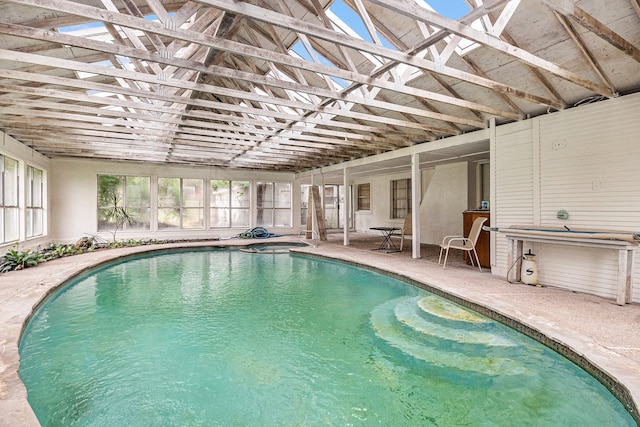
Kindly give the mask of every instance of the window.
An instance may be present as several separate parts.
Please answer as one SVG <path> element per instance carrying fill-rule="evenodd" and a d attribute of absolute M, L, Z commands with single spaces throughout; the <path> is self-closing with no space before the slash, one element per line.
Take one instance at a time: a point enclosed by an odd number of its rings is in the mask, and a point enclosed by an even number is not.
<path fill-rule="evenodd" d="M 250 223 L 250 183 L 246 181 L 214 180 L 210 180 L 210 227 L 249 227 Z"/>
<path fill-rule="evenodd" d="M 358 193 L 357 206 L 357 210 L 370 210 L 370 183 L 364 184 L 359 184 L 357 188 Z"/>
<path fill-rule="evenodd" d="M 392 201 L 391 205 L 392 207 L 391 218 L 405 218 L 407 214 L 411 212 L 411 179 L 392 180 Z"/>
<path fill-rule="evenodd" d="M 132 224 L 126 223 L 122 225 L 122 230 L 150 230 L 150 177 L 98 175 L 98 231 L 112 231 L 115 226 L 114 219 L 109 216 L 109 212 L 114 204 L 125 209 L 135 221 Z"/>
<path fill-rule="evenodd" d="M 201 179 L 171 178 L 158 178 L 158 229 L 202 229 L 204 226 L 204 181 Z"/>
<path fill-rule="evenodd" d="M 43 195 L 44 191 L 43 171 L 33 167 L 29 166 L 25 169 L 27 178 L 26 183 L 26 237 L 28 238 L 42 235 L 44 231 L 44 204 Z"/>
<path fill-rule="evenodd" d="M 256 182 L 257 192 L 257 225 L 265 227 L 273 226 L 276 227 L 291 227 L 291 183 L 286 183 Z"/>
<path fill-rule="evenodd" d="M 19 208 L 18 204 L 19 184 L 18 174 L 19 164 L 17 160 L 1 155 L 0 156 L 0 211 L 0 234 L 0 242 L 4 243 L 18 240 L 19 236 Z"/>

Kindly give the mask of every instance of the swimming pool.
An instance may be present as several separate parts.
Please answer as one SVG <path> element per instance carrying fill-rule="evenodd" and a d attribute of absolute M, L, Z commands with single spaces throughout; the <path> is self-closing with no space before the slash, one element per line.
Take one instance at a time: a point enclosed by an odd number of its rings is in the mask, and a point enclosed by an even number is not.
<path fill-rule="evenodd" d="M 49 299 L 31 319 L 22 337 L 20 375 L 28 390 L 29 401 L 43 425 L 455 425 L 506 425 L 516 421 L 520 425 L 634 425 L 633 419 L 600 383 L 554 352 L 504 326 L 398 280 L 352 266 L 295 255 L 248 254 L 237 250 L 216 249 L 145 255 L 104 266 L 78 277 Z"/>

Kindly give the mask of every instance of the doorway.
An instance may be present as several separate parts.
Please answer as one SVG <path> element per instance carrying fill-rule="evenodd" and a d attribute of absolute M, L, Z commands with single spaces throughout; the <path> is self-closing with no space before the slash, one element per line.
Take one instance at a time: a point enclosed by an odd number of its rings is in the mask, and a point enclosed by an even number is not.
<path fill-rule="evenodd" d="M 328 230 L 338 230 L 343 228 L 344 219 L 343 214 L 345 207 L 345 198 L 344 185 L 330 184 L 324 184 L 324 191 L 320 192 L 324 209 L 325 227 Z M 306 227 L 308 207 L 308 198 L 310 185 L 301 185 L 301 225 Z M 348 228 L 353 230 L 353 200 L 350 204 L 351 208 L 348 218 Z M 350 195 L 353 192 L 349 191 Z"/>

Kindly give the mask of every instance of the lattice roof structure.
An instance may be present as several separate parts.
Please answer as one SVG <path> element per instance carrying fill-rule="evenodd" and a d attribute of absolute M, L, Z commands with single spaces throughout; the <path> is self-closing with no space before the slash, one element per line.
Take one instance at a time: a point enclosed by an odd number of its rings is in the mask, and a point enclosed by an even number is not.
<path fill-rule="evenodd" d="M 228 168 L 299 172 L 486 128 L 493 119 L 498 125 L 640 90 L 640 0 L 469 0 L 469 13 L 456 21 L 436 13 L 424 0 L 165 0 L 6 0 L 0 2 L 0 129 L 48 158 L 80 158 Z"/>

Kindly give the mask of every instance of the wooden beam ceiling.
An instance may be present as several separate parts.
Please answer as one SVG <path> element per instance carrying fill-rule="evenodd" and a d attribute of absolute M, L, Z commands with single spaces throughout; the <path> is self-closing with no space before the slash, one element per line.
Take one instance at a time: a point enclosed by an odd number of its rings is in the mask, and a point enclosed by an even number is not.
<path fill-rule="evenodd" d="M 416 3 L 397 0 L 343 0 L 362 21 L 361 34 L 336 21 L 329 0 L 194 0 L 102 0 L 98 2 L 59 0 L 7 0 L 0 5 L 0 129 L 46 156 L 124 160 L 266 170 L 301 171 L 485 128 L 492 117 L 502 123 L 565 108 L 584 96 L 612 97 L 623 91 L 640 90 L 640 65 L 638 0 L 617 0 L 609 11 L 586 0 L 579 6 L 555 0 L 469 0 L 470 12 L 456 22 Z M 538 46 L 523 27 L 529 14 L 537 16 L 548 40 Z"/>

